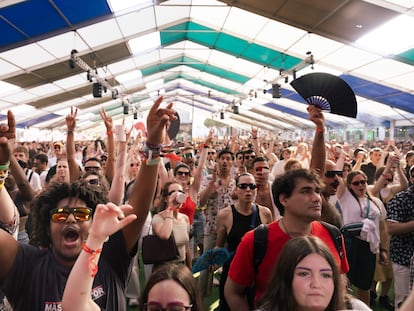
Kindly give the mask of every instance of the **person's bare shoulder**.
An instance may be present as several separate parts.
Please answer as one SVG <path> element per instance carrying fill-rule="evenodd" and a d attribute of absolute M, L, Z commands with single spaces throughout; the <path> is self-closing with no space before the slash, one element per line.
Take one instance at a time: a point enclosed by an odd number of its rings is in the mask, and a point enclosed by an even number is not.
<path fill-rule="evenodd" d="M 261 205 L 257 205 L 258 207 L 262 222 L 265 223 L 270 223 L 273 219 L 271 211 L 268 207 Z"/>

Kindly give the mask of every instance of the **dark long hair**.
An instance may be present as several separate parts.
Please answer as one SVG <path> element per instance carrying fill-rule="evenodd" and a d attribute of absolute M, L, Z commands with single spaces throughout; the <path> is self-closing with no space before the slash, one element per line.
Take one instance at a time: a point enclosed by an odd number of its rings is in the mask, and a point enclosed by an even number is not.
<path fill-rule="evenodd" d="M 43 191 L 39 193 L 31 203 L 31 215 L 33 223 L 33 229 L 31 233 L 31 239 L 30 243 L 36 246 L 44 248 L 51 248 L 50 227 L 50 210 L 56 208 L 58 203 L 63 199 L 68 198 L 72 199 L 76 198 L 85 202 L 86 206 L 90 208 L 94 211 L 97 204 L 106 203 L 107 201 L 106 193 L 102 191 L 101 187 L 92 187 L 84 180 L 78 180 L 71 183 L 61 182 L 53 182 Z"/>
<path fill-rule="evenodd" d="M 160 282 L 167 280 L 173 280 L 187 292 L 190 298 L 190 304 L 193 305 L 191 309 L 193 311 L 203 311 L 203 306 L 199 292 L 194 278 L 191 272 L 187 266 L 181 264 L 167 263 L 157 268 L 151 275 L 146 285 L 141 297 L 141 303 L 140 310 L 144 311 L 144 304 L 148 302 L 148 295 L 150 291 L 154 286 Z"/>
<path fill-rule="evenodd" d="M 366 181 L 368 178 L 366 174 L 362 171 L 358 170 L 356 171 L 352 171 L 348 173 L 346 180 L 348 189 L 357 202 L 361 211 L 361 217 L 363 217 L 362 214 L 362 207 L 359 198 L 350 186 L 352 181 L 354 177 L 358 175 L 362 175 Z M 372 199 L 372 198 L 368 191 L 367 190 L 365 196 L 377 207 L 381 214 L 381 209 L 378 205 L 376 201 Z"/>
<path fill-rule="evenodd" d="M 260 300 L 258 304 L 261 311 L 294 311 L 298 309 L 298 305 L 295 299 L 292 286 L 295 270 L 298 263 L 310 254 L 317 254 L 321 256 L 327 261 L 331 268 L 333 273 L 333 278 L 334 292 L 328 305 L 325 311 L 333 311 L 342 309 L 343 305 L 343 282 L 336 262 L 329 248 L 319 238 L 311 236 L 305 236 L 303 237 L 293 238 L 286 243 L 280 255 L 276 266 L 273 272 L 265 293 Z"/>
<path fill-rule="evenodd" d="M 174 181 L 167 181 L 162 188 L 160 195 L 160 199 L 159 204 L 157 210 L 157 212 L 160 212 L 164 210 L 168 207 L 168 192 L 170 185 L 175 184 L 181 185 L 178 182 Z"/>

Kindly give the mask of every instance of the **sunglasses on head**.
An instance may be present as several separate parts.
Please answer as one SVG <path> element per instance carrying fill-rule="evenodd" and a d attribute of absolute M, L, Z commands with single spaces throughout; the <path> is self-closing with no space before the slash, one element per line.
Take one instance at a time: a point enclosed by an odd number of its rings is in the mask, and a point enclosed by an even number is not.
<path fill-rule="evenodd" d="M 183 172 L 185 171 L 177 171 L 177 175 L 182 176 L 189 176 L 190 174 L 191 173 L 187 171 Z"/>
<path fill-rule="evenodd" d="M 63 207 L 61 208 L 55 208 L 50 211 L 51 219 L 54 222 L 65 222 L 71 214 L 73 215 L 76 221 L 83 222 L 90 220 L 92 215 L 92 209 L 87 207 L 77 207 L 71 208 L 67 207 Z"/>
<path fill-rule="evenodd" d="M 365 180 L 361 180 L 359 181 L 355 181 L 351 183 L 352 185 L 356 186 L 363 185 L 364 185 L 368 182 Z"/>
<path fill-rule="evenodd" d="M 183 154 L 183 157 L 187 159 L 190 158 L 194 157 L 193 156 L 193 154 L 191 153 L 185 153 L 187 154 Z"/>
<path fill-rule="evenodd" d="M 243 190 L 246 190 L 248 188 L 251 190 L 253 190 L 257 188 L 257 185 L 252 183 L 240 183 L 242 184 L 238 184 L 237 187 Z"/>
<path fill-rule="evenodd" d="M 335 170 L 329 170 L 331 171 L 326 171 L 325 173 L 325 177 L 330 178 L 332 178 L 336 176 L 336 175 L 340 177 L 343 177 L 343 171 Z"/>
<path fill-rule="evenodd" d="M 168 191 L 168 196 L 169 196 L 176 192 L 185 193 L 184 191 L 180 190 L 173 190 L 169 192 Z"/>

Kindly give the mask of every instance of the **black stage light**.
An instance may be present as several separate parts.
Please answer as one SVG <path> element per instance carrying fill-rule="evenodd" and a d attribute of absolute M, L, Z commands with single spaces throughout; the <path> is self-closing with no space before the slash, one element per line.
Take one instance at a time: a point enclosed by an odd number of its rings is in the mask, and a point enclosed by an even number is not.
<path fill-rule="evenodd" d="M 102 84 L 101 84 L 97 82 L 95 83 L 93 83 L 93 97 L 98 98 L 102 97 Z"/>
<path fill-rule="evenodd" d="M 274 84 L 272 84 L 272 97 L 275 98 L 280 98 L 282 97 L 281 92 L 281 88 L 280 90 L 281 85 L 276 83 Z"/>
<path fill-rule="evenodd" d="M 123 114 L 128 115 L 129 111 L 129 109 L 128 105 L 124 105 L 123 108 Z"/>

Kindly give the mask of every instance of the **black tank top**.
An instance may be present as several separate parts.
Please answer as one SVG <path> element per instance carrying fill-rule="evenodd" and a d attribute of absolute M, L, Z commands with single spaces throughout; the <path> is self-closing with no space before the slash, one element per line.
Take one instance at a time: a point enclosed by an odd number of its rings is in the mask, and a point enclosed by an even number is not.
<path fill-rule="evenodd" d="M 241 239 L 245 233 L 253 229 L 262 223 L 260 217 L 259 209 L 256 204 L 254 208 L 256 211 L 256 217 L 253 227 L 252 224 L 252 219 L 254 212 L 249 215 L 243 215 L 238 212 L 234 205 L 231 205 L 233 218 L 233 224 L 231 229 L 227 237 L 227 247 L 230 253 L 235 252 L 235 251 L 241 240 Z"/>

